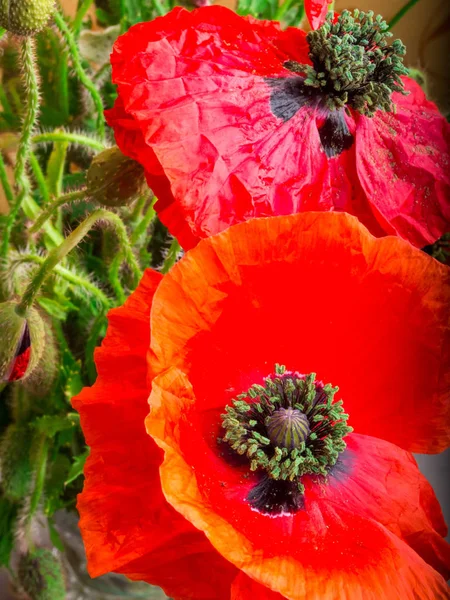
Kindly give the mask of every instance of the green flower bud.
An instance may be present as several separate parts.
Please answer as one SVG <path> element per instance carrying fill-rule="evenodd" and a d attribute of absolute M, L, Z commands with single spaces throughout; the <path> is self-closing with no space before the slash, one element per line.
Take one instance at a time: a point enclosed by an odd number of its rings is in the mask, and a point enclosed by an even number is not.
<path fill-rule="evenodd" d="M 0 328 L 2 332 L 2 345 L 0 349 L 0 381 L 14 381 L 24 379 L 32 374 L 41 360 L 45 346 L 45 326 L 42 317 L 35 308 L 31 308 L 26 317 L 19 316 L 15 311 L 19 302 L 12 300 L 0 304 Z"/>
<path fill-rule="evenodd" d="M 0 26 L 15 34 L 23 36 L 30 36 L 40 31 L 45 27 L 51 16 L 54 10 L 54 0 L 0 0 Z"/>
<path fill-rule="evenodd" d="M 49 550 L 44 548 L 38 548 L 21 557 L 18 568 L 18 576 L 20 584 L 26 593 L 34 600 L 64 600 L 66 596 L 64 578 L 61 564 L 57 557 Z"/>
<path fill-rule="evenodd" d="M 143 167 L 137 162 L 122 154 L 116 146 L 102 152 L 95 157 L 87 173 L 87 193 L 92 199 L 101 204 L 110 207 L 116 207 L 130 205 L 148 191 L 145 179 Z"/>

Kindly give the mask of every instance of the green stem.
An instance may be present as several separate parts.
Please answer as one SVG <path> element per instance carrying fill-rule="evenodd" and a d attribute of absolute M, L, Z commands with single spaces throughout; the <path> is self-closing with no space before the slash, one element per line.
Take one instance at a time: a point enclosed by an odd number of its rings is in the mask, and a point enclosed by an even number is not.
<path fill-rule="evenodd" d="M 165 260 L 161 269 L 161 272 L 164 274 L 168 272 L 175 263 L 177 259 L 179 253 L 181 249 L 181 247 L 177 240 L 174 238 L 172 242 Z"/>
<path fill-rule="evenodd" d="M 53 270 L 54 273 L 70 283 L 85 289 L 103 305 L 107 308 L 110 308 L 111 302 L 108 298 L 95 284 L 60 265 L 56 265 Z M 24 263 L 31 262 L 42 265 L 47 260 L 43 257 L 38 255 L 25 255 L 20 257 L 19 261 Z"/>
<path fill-rule="evenodd" d="M 395 15 L 388 23 L 388 29 L 392 29 L 405 15 L 419 0 L 409 0 Z"/>
<path fill-rule="evenodd" d="M 25 85 L 26 101 L 26 109 L 19 144 L 16 161 L 15 174 L 16 182 L 18 186 L 23 186 L 23 178 L 25 174 L 26 163 L 30 152 L 32 134 L 36 123 L 39 107 L 39 85 L 37 73 L 37 66 L 35 60 L 35 47 L 34 40 L 29 37 L 25 37 L 22 43 L 21 50 L 21 60 Z"/>
<path fill-rule="evenodd" d="M 29 537 L 30 531 L 29 531 L 31 524 L 33 515 L 34 515 L 38 507 L 43 492 L 45 481 L 47 467 L 48 451 L 49 446 L 46 434 L 42 434 L 39 440 L 35 460 L 35 479 L 33 493 L 32 493 L 26 519 L 27 531 Z"/>
<path fill-rule="evenodd" d="M 29 284 L 19 304 L 16 309 L 17 314 L 25 316 L 32 305 L 43 283 L 57 265 L 73 248 L 77 246 L 95 224 L 99 221 L 105 221 L 113 226 L 118 238 L 124 257 L 130 266 L 137 284 L 142 274 L 142 273 L 131 248 L 125 226 L 119 217 L 115 214 L 109 211 L 102 209 L 95 211 L 88 217 L 68 236 L 62 244 L 51 251 Z"/>
<path fill-rule="evenodd" d="M 73 23 L 72 27 L 74 32 L 75 37 L 78 37 L 82 26 L 82 22 L 87 12 L 92 4 L 93 0 L 84 0 L 79 7 L 75 17 Z"/>
<path fill-rule="evenodd" d="M 24 199 L 22 207 L 23 211 L 26 217 L 31 220 L 34 221 L 40 213 L 41 209 L 34 199 L 29 195 Z M 55 246 L 61 244 L 64 238 L 60 232 L 55 229 L 52 224 L 47 222 L 45 223 L 43 228 L 46 235 L 51 242 Z"/>
<path fill-rule="evenodd" d="M 27 37 L 22 40 L 21 49 L 21 63 L 25 86 L 26 106 L 24 119 L 19 144 L 14 175 L 19 192 L 7 218 L 5 230 L 3 234 L 3 240 L 0 253 L 0 257 L 6 257 L 9 245 L 10 237 L 14 224 L 21 207 L 22 202 L 29 191 L 29 184 L 25 170 L 30 150 L 32 134 L 37 119 L 39 107 L 39 85 L 35 60 L 35 44 L 33 38 Z"/>
<path fill-rule="evenodd" d="M 81 82 L 90 93 L 98 114 L 97 119 L 97 129 L 100 136 L 103 140 L 105 133 L 105 124 L 103 110 L 104 109 L 102 99 L 98 90 L 83 68 L 77 45 L 74 37 L 63 17 L 59 12 L 55 12 L 54 19 L 57 26 L 64 37 L 69 49 L 75 71 Z"/>
<path fill-rule="evenodd" d="M 295 0 L 285 0 L 278 8 L 274 16 L 274 20 L 277 21 L 281 21 L 287 12 L 292 6 L 294 4 Z"/>
<path fill-rule="evenodd" d="M 57 209 L 64 204 L 79 200 L 85 196 L 85 189 L 84 189 L 71 192 L 63 195 L 57 198 L 51 203 L 47 207 L 44 211 L 43 210 L 35 222 L 30 228 L 28 232 L 32 234 L 38 232 L 50 217 L 53 216 Z"/>
<path fill-rule="evenodd" d="M 13 205 L 14 201 L 14 196 L 13 191 L 8 179 L 6 168 L 1 151 L 0 152 L 0 181 L 4 191 L 6 199 L 8 202 L 10 209 Z"/>
<path fill-rule="evenodd" d="M 33 144 L 60 142 L 70 142 L 68 143 L 83 145 L 91 148 L 97 151 L 101 151 L 105 149 L 105 145 L 97 140 L 83 135 L 65 132 L 50 132 L 48 133 L 41 133 L 34 136 L 32 140 Z"/>
<path fill-rule="evenodd" d="M 138 243 L 141 237 L 147 230 L 149 226 L 155 215 L 154 205 L 157 198 L 154 198 L 142 219 L 139 222 L 131 237 L 131 242 L 133 246 Z"/>
<path fill-rule="evenodd" d="M 38 160 L 36 156 L 33 152 L 30 152 L 29 159 L 30 165 L 34 175 L 35 179 L 43 200 L 44 204 L 48 203 L 50 199 L 50 195 L 46 181 Z"/>
<path fill-rule="evenodd" d="M 2 27 L 0 27 L 0 40 L 6 32 L 6 29 Z"/>
<path fill-rule="evenodd" d="M 159 0 L 152 0 L 153 5 L 158 16 L 164 16 L 166 13 L 166 11 Z"/>
<path fill-rule="evenodd" d="M 122 261 L 122 256 L 118 252 L 112 261 L 108 271 L 108 278 L 111 286 L 113 290 L 119 304 L 123 304 L 126 300 L 126 296 L 122 285 L 120 281 L 119 275 L 119 271 L 120 265 Z"/>

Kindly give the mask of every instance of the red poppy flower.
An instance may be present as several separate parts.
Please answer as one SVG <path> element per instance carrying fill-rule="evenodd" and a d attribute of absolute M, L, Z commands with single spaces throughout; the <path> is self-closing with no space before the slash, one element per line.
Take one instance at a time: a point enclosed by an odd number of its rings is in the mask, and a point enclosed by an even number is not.
<path fill-rule="evenodd" d="M 373 238 L 355 218 L 345 214 L 306 213 L 298 215 L 250 220 L 203 241 L 163 277 L 148 270 L 139 287 L 122 308 L 111 312 L 108 334 L 96 357 L 98 381 L 74 399 L 91 452 L 87 466 L 85 488 L 78 503 L 91 576 L 112 570 L 162 586 L 172 598 L 291 600 L 342 598 L 429 600 L 447 597 L 445 581 L 449 560 L 445 523 L 433 491 L 419 471 L 410 451 L 439 452 L 449 443 L 448 363 L 449 331 L 445 316 L 450 293 L 449 269 L 396 237 Z M 144 424 L 151 385 L 151 411 Z"/>
<path fill-rule="evenodd" d="M 383 25 L 365 15 L 355 20 L 345 10 L 335 27 L 354 32 L 360 44 L 355 46 L 330 34 L 330 23 L 307 35 L 296 27 L 281 31 L 278 23 L 242 18 L 225 8 L 215 5 L 190 12 L 178 7 L 164 17 L 134 26 L 116 42 L 111 58 L 113 78 L 120 93 L 114 109 L 105 113 L 122 151 L 144 165 L 149 184 L 159 199 L 156 207 L 163 222 L 187 250 L 201 238 L 217 233 L 230 225 L 256 216 L 279 215 L 311 210 L 345 211 L 356 215 L 374 235 L 397 234 L 419 247 L 438 239 L 450 224 L 449 125 L 412 79 L 398 76 L 405 70 L 401 63 L 404 48 L 399 41 L 384 48 Z M 338 40 L 345 70 L 327 62 Z M 360 54 L 360 63 L 351 62 L 350 58 Z M 369 36 L 367 47 L 360 38 Z"/>

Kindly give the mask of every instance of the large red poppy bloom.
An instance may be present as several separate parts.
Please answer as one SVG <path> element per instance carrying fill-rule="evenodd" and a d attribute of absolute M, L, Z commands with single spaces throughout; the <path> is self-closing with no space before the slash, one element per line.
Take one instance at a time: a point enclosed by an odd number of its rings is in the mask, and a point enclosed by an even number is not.
<path fill-rule="evenodd" d="M 282 31 L 277 23 L 240 17 L 222 6 L 200 8 L 190 13 L 180 7 L 153 22 L 137 24 L 117 40 L 111 58 L 113 78 L 119 93 L 115 108 L 105 113 L 122 151 L 145 166 L 148 182 L 159 199 L 156 207 L 162 220 L 187 250 L 200 239 L 250 217 L 287 214 L 308 210 L 345 211 L 356 215 L 375 235 L 396 234 L 421 247 L 438 239 L 450 223 L 449 127 L 433 103 L 428 101 L 420 87 L 409 77 L 401 77 L 408 96 L 396 91 L 392 95 L 392 111 L 377 109 L 377 102 L 390 106 L 389 93 L 380 85 L 369 93 L 370 81 L 349 91 L 345 109 L 329 110 L 346 97 L 343 91 L 321 91 L 320 80 L 307 80 L 320 88 L 306 85 L 304 73 L 297 73 L 298 65 L 311 65 L 306 34 L 295 27 Z M 402 87 L 389 69 L 386 81 L 394 90 Z M 330 41 L 320 38 L 316 52 Z M 376 108 L 373 117 L 363 115 L 372 108 Z M 358 71 L 347 72 L 356 81 Z M 402 44 L 394 46 L 402 54 Z M 397 60 L 395 69 L 403 69 Z"/>
<path fill-rule="evenodd" d="M 445 579 L 450 561 L 441 511 L 430 485 L 420 473 L 410 451 L 439 452 L 449 445 L 448 365 L 449 329 L 445 319 L 450 292 L 449 269 L 397 237 L 373 238 L 355 218 L 345 214 L 309 213 L 244 222 L 199 243 L 165 277 L 149 270 L 124 307 L 110 311 L 108 335 L 96 355 L 98 381 L 74 399 L 91 452 L 85 472 L 85 486 L 78 503 L 91 576 L 115 571 L 162 586 L 173 599 L 282 599 L 446 599 Z M 271 377 L 306 385 L 302 374 L 317 373 L 308 414 L 286 405 L 260 426 L 252 416 L 245 427 L 258 429 L 262 446 L 252 457 L 226 442 L 233 409 L 233 399 Z M 285 479 L 261 466 L 266 452 L 287 456 L 279 431 L 288 423 L 296 459 L 278 464 L 288 474 L 309 454 L 310 463 L 325 465 L 323 473 L 307 471 Z M 346 447 L 324 439 L 337 431 L 345 416 L 324 382 L 337 385 L 353 432 L 344 437 Z M 284 375 L 273 374 L 276 363 L 286 366 Z M 318 409 L 335 412 L 333 418 L 317 415 Z M 237 421 L 250 415 L 240 404 Z M 305 446 L 296 444 L 309 426 Z M 151 411 L 144 425 L 151 388 Z M 331 463 L 327 450 L 339 449 Z M 327 426 L 327 434 L 312 435 Z M 247 397 L 248 404 L 261 401 Z"/>

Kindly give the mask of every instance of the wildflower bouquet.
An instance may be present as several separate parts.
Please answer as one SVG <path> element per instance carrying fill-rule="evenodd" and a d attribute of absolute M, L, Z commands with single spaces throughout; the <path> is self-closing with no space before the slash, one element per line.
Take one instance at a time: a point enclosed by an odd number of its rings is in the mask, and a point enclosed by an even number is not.
<path fill-rule="evenodd" d="M 128 597 L 158 597 L 157 587 L 174 600 L 354 600 L 429 600 L 449 598 L 450 554 L 442 512 L 432 487 L 419 470 L 411 452 L 436 454 L 448 448 L 450 436 L 450 281 L 446 234 L 450 229 L 449 124 L 425 93 L 423 75 L 407 68 L 406 47 L 389 30 L 415 2 L 409 2 L 389 24 L 371 11 L 350 11 L 322 0 L 241 0 L 233 10 L 217 5 L 175 6 L 172 0 L 79 1 L 70 15 L 51 0 L 0 0 L 1 56 L 0 177 L 7 208 L 1 219 L 0 344 L 0 565 L 7 569 L 15 595 L 40 600 L 94 597 L 90 582 L 77 589 L 62 516 L 77 512 L 91 578 L 113 572 L 150 585 L 143 588 L 124 583 Z"/>

